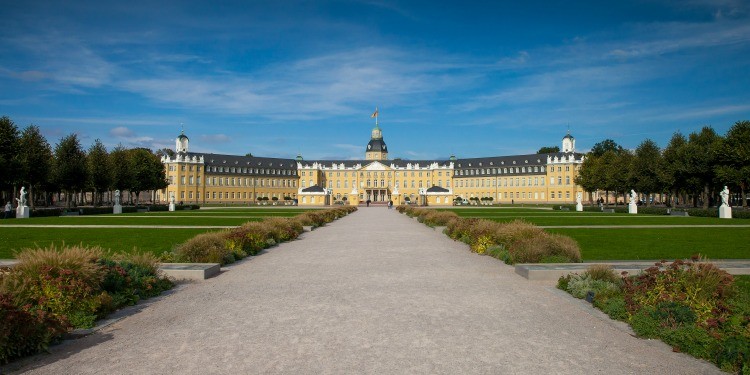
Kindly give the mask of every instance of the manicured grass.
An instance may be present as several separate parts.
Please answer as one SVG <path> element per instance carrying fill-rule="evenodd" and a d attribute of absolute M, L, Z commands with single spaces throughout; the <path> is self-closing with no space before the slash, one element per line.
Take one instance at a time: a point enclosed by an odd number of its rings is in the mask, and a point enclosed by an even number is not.
<path fill-rule="evenodd" d="M 47 217 L 28 219 L 23 219 L 3 220 L 0 226 L 16 224 L 31 225 L 174 225 L 213 226 L 237 226 L 249 221 L 257 221 L 262 219 L 262 216 L 256 216 L 252 217 L 244 216 L 230 217 L 232 216 L 212 217 L 195 217 L 153 216 L 119 216 L 108 215 L 106 216 L 92 215 L 90 216 L 60 217 Z"/>
<path fill-rule="evenodd" d="M 602 229 L 577 228 L 572 229 L 546 229 L 550 232 L 568 235 L 578 241 L 581 248 L 582 257 L 584 261 L 606 260 L 650 260 L 688 258 L 692 255 L 698 253 L 710 259 L 745 259 L 750 258 L 750 228 L 700 228 L 634 229 L 630 228 Z"/>
<path fill-rule="evenodd" d="M 98 245 L 105 249 L 110 249 L 117 252 L 131 252 L 135 246 L 139 251 L 150 252 L 156 255 L 171 250 L 173 246 L 201 233 L 209 231 L 205 229 L 141 229 L 119 228 L 114 229 L 62 228 L 0 228 L 0 259 L 14 258 L 13 250 L 19 250 L 23 248 L 39 246 L 44 248 L 52 243 L 59 245 L 63 242 L 69 244 Z"/>

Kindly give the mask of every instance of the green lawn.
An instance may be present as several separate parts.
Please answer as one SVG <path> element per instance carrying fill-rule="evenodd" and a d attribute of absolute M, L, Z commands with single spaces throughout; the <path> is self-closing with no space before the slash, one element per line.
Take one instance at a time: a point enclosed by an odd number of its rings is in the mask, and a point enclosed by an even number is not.
<path fill-rule="evenodd" d="M 693 254 L 699 253 L 710 259 L 750 259 L 750 227 L 724 228 L 720 227 L 640 228 L 585 228 L 582 226 L 622 225 L 746 225 L 750 225 L 750 220 L 697 217 L 681 217 L 640 214 L 636 215 L 622 214 L 605 214 L 598 212 L 557 211 L 526 208 L 456 208 L 448 209 L 463 217 L 475 217 L 502 222 L 520 219 L 542 226 L 581 226 L 581 228 L 548 228 L 547 231 L 567 235 L 577 240 L 580 245 L 584 261 L 607 260 L 621 260 L 689 258 Z"/>
<path fill-rule="evenodd" d="M 33 225 L 167 225 L 190 226 L 237 226 L 249 221 L 257 221 L 262 219 L 262 216 L 244 216 L 194 217 L 162 216 L 134 216 L 92 215 L 90 216 L 47 217 L 28 219 L 22 219 L 4 220 L 0 221 L 0 227 L 14 224 Z"/>
<path fill-rule="evenodd" d="M 142 251 L 147 251 L 156 254 L 171 250 L 174 246 L 200 233 L 211 231 L 211 229 L 119 228 L 48 228 L 41 225 L 144 225 L 151 226 L 162 225 L 193 226 L 237 226 L 249 221 L 257 221 L 265 217 L 291 217 L 311 210 L 296 208 L 264 208 L 255 208 L 195 210 L 164 212 L 136 213 L 117 215 L 93 215 L 0 220 L 0 259 L 12 258 L 14 250 L 38 246 L 45 247 L 54 242 L 57 246 L 63 243 L 72 244 L 96 245 L 115 251 L 132 251 L 134 247 Z M 12 224 L 33 225 L 40 225 L 40 228 L 29 228 L 7 227 Z"/>
<path fill-rule="evenodd" d="M 693 228 L 641 229 L 623 228 L 611 229 L 567 228 L 565 229 L 546 229 L 550 232 L 568 235 L 578 241 L 584 261 L 605 260 L 632 260 L 645 259 L 650 260 L 688 258 L 692 255 L 698 253 L 710 259 L 750 259 L 750 228 Z"/>
<path fill-rule="evenodd" d="M 0 259 L 14 258 L 13 251 L 28 247 L 46 247 L 53 243 L 58 246 L 63 243 L 70 244 L 98 245 L 105 249 L 110 249 L 117 252 L 131 252 L 134 247 L 141 251 L 151 252 L 157 255 L 163 252 L 171 250 L 173 246 L 182 242 L 200 233 L 207 232 L 207 229 L 141 229 L 119 228 L 112 229 L 64 228 L 0 228 Z"/>

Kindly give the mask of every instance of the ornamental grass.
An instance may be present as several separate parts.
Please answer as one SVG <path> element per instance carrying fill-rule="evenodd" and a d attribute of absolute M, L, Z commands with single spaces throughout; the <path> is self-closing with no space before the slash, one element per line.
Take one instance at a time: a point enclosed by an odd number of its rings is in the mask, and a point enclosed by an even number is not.
<path fill-rule="evenodd" d="M 396 210 L 412 217 L 417 217 L 419 221 L 429 225 L 446 225 L 445 233 L 451 238 L 468 244 L 473 252 L 480 254 L 488 254 L 509 264 L 522 263 L 564 263 L 581 261 L 580 247 L 574 239 L 563 235 L 547 233 L 542 229 L 532 224 L 521 220 L 517 220 L 507 223 L 501 223 L 490 220 L 477 218 L 463 218 L 450 211 L 439 211 L 408 206 L 398 206 Z"/>
<path fill-rule="evenodd" d="M 15 255 L 19 263 L 0 275 L 0 363 L 5 363 L 15 358 L 38 352 L 72 328 L 87 328 L 93 326 L 96 320 L 123 306 L 135 304 L 139 299 L 155 296 L 172 287 L 172 282 L 157 273 L 156 258 L 149 254 L 108 254 L 99 247 L 73 246 L 62 245 L 59 249 L 53 244 L 46 248 L 24 249 Z"/>

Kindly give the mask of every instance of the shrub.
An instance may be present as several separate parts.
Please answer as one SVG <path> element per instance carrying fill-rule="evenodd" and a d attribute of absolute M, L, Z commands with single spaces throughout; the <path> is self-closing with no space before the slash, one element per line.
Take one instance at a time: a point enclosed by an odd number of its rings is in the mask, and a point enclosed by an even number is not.
<path fill-rule="evenodd" d="M 302 225 L 292 220 L 286 218 L 268 217 L 263 220 L 262 224 L 266 226 L 272 238 L 277 242 L 282 242 L 291 240 L 297 238 L 303 231 Z"/>
<path fill-rule="evenodd" d="M 574 274 L 567 280 L 566 290 L 575 297 L 581 299 L 586 297 L 589 292 L 593 292 L 595 295 L 601 293 L 615 293 L 619 291 L 619 286 L 615 283 L 607 281 L 599 280 L 592 278 L 587 272 L 582 274 Z"/>
<path fill-rule="evenodd" d="M 235 258 L 231 251 L 227 249 L 225 242 L 226 242 L 224 232 L 208 232 L 197 235 L 176 247 L 175 252 L 179 259 L 183 259 L 189 262 L 204 263 L 219 263 L 223 265 L 234 262 Z"/>
<path fill-rule="evenodd" d="M 538 263 L 544 258 L 550 256 L 558 256 L 556 260 L 560 260 L 564 259 L 568 262 L 581 262 L 580 251 L 577 242 L 571 238 L 566 236 L 555 234 L 549 234 L 545 232 L 540 232 L 540 234 L 533 237 L 521 238 L 511 243 L 508 249 L 514 261 L 520 263 Z"/>
<path fill-rule="evenodd" d="M 646 270 L 638 276 L 626 278 L 624 288 L 628 311 L 632 314 L 644 307 L 655 307 L 662 302 L 678 302 L 684 304 L 694 311 L 697 316 L 697 324 L 713 327 L 726 321 L 730 313 L 727 303 L 733 292 L 732 283 L 732 276 L 710 263 L 696 262 L 685 262 L 677 260 L 662 270 L 660 269 L 666 262 L 660 262 L 655 266 Z"/>
<path fill-rule="evenodd" d="M 53 315 L 41 310 L 29 310 L 18 307 L 9 294 L 0 294 L 0 364 L 4 364 L 16 358 L 37 353 L 47 349 L 48 344 L 67 331 L 69 323 L 62 317 Z"/>
<path fill-rule="evenodd" d="M 53 244 L 48 248 L 27 249 L 15 255 L 20 262 L 10 273 L 3 277 L 3 283 L 0 292 L 11 294 L 17 306 L 31 305 L 34 310 L 44 311 L 54 315 L 67 317 L 71 325 L 78 327 L 90 327 L 111 302 L 110 296 L 102 292 L 100 287 L 104 276 L 104 270 L 96 263 L 103 253 L 100 248 L 79 246 L 63 247 L 60 251 Z"/>
<path fill-rule="evenodd" d="M 589 275 L 592 279 L 606 281 L 614 283 L 620 283 L 622 279 L 619 275 L 618 276 L 610 265 L 602 264 L 595 264 L 588 267 L 585 273 Z"/>

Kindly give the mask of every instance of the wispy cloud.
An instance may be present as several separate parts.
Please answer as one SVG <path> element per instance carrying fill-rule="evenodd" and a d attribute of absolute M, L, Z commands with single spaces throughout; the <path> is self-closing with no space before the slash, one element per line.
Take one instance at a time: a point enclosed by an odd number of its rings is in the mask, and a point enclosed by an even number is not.
<path fill-rule="evenodd" d="M 227 135 L 223 134 L 201 134 L 200 137 L 201 141 L 207 143 L 214 144 L 223 143 L 227 143 L 232 141 L 232 138 Z"/>

